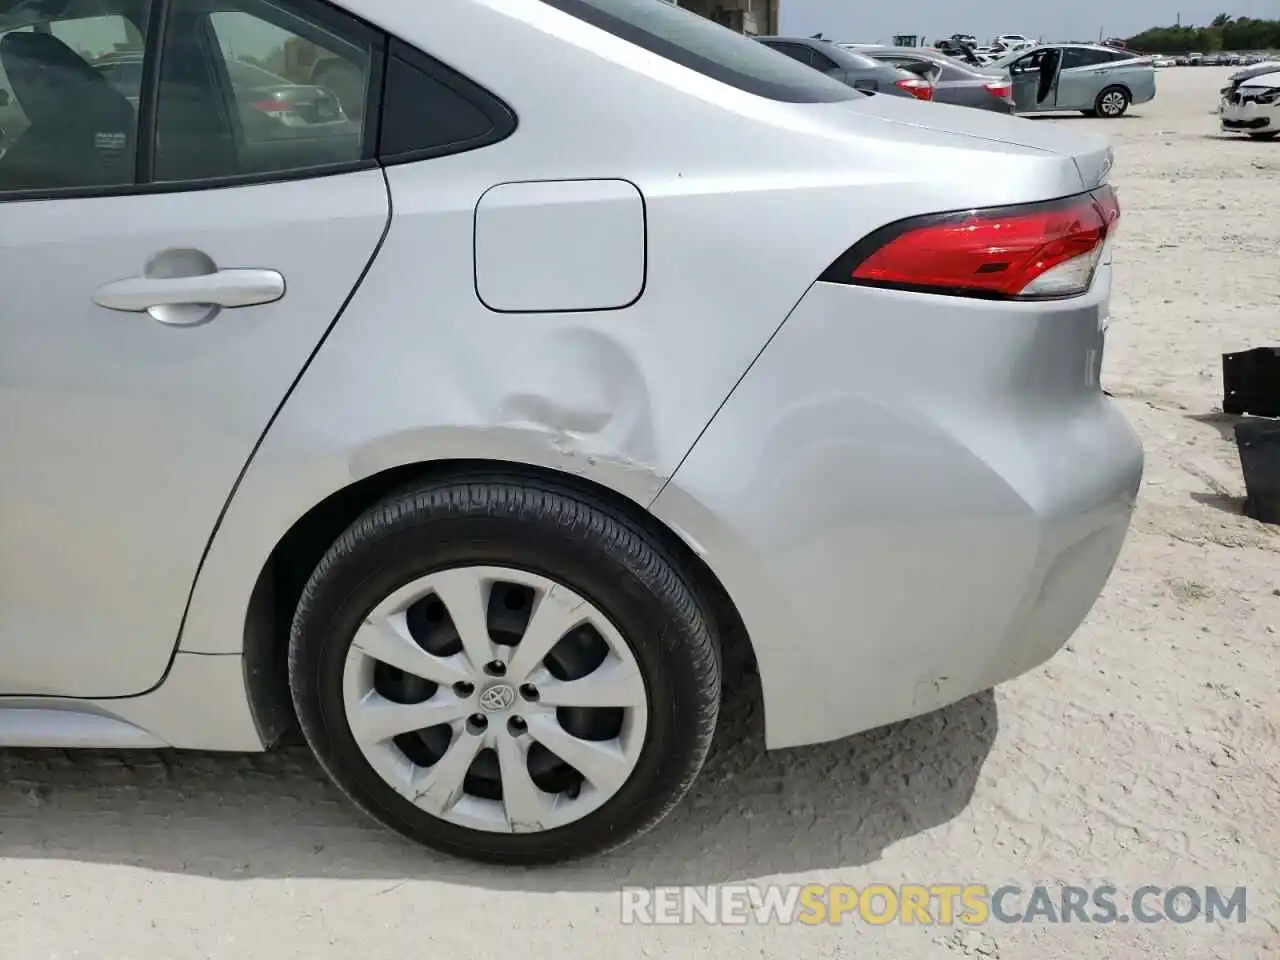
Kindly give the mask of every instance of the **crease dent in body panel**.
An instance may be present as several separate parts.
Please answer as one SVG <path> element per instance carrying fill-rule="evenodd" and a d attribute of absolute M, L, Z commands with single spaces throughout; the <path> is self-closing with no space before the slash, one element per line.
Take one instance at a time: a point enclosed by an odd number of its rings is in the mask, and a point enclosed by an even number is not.
<path fill-rule="evenodd" d="M 509 460 L 580 476 L 614 487 L 646 507 L 657 495 L 680 456 L 660 451 L 655 432 L 651 388 L 630 348 L 615 338 L 580 325 L 552 327 L 563 322 L 554 315 L 524 315 L 499 321 L 502 328 L 452 345 L 455 362 L 434 372 L 429 380 L 403 384 L 393 392 L 397 427 L 350 452 L 348 470 L 355 481 L 403 464 L 458 459 Z"/>
<path fill-rule="evenodd" d="M 656 468 L 658 459 L 649 389 L 639 364 L 623 344 L 598 331 L 578 328 L 536 337 L 521 350 L 517 369 L 504 369 L 502 364 L 490 368 L 491 378 L 482 389 L 491 401 L 493 413 L 485 419 L 496 426 L 533 430 L 545 435 L 552 454 L 566 471 L 579 474 L 598 463 L 650 475 L 657 491 L 665 480 Z"/>

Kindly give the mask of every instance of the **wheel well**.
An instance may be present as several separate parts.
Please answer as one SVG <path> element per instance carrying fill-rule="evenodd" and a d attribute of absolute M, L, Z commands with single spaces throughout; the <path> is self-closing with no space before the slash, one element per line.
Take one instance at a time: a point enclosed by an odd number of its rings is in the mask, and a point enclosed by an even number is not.
<path fill-rule="evenodd" d="M 1127 98 L 1132 102 L 1132 91 L 1123 83 L 1113 83 L 1103 88 L 1098 95 L 1099 100 L 1102 95 L 1111 90 L 1119 90 L 1125 93 Z"/>
<path fill-rule="evenodd" d="M 419 484 L 482 471 L 515 478 L 551 479 L 603 501 L 646 531 L 675 559 L 710 612 L 721 645 L 726 691 L 738 689 L 738 682 L 755 671 L 755 660 L 748 633 L 737 609 L 715 574 L 687 544 L 649 511 L 615 491 L 584 478 L 532 466 L 498 461 L 465 460 L 418 463 L 397 467 L 353 483 L 322 500 L 294 523 L 271 552 L 256 582 L 247 611 L 244 635 L 245 674 L 251 706 L 264 742 L 270 745 L 296 723 L 287 679 L 287 651 L 292 620 L 306 583 L 328 549 L 365 511 L 396 491 Z"/>

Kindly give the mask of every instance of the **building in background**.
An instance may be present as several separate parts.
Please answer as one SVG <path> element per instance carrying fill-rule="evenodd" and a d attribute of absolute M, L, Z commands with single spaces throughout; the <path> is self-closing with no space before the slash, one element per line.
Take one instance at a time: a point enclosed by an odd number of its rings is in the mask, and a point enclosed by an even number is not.
<path fill-rule="evenodd" d="M 713 20 L 736 31 L 751 35 L 777 35 L 779 28 L 779 0 L 666 0 Z"/>

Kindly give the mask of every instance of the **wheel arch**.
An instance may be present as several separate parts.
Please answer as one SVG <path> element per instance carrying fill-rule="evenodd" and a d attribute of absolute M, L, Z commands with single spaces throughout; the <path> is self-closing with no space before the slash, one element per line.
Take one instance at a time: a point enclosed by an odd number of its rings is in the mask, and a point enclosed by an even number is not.
<path fill-rule="evenodd" d="M 259 571 L 246 611 L 243 636 L 243 657 L 247 696 L 263 742 L 269 747 L 295 723 L 287 676 L 287 651 L 291 624 L 304 587 L 322 557 L 348 526 L 373 505 L 399 491 L 419 484 L 478 475 L 549 481 L 597 500 L 622 513 L 657 542 L 679 564 L 711 614 L 725 662 L 725 689 L 736 688 L 735 681 L 755 669 L 754 651 L 743 619 L 724 585 L 708 565 L 670 526 L 632 499 L 596 481 L 554 469 L 510 461 L 479 459 L 457 459 L 417 462 L 392 467 L 360 479 L 328 495 L 299 517 L 277 542 Z"/>

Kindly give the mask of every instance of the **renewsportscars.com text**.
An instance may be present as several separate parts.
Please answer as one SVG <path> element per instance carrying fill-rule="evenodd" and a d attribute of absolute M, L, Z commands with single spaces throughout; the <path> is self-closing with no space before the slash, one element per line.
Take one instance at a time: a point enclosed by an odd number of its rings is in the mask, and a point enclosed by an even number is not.
<path fill-rule="evenodd" d="M 1142 886 L 1125 895 L 1112 885 L 1059 887 L 1005 885 L 994 888 L 980 884 L 873 884 L 863 887 L 818 884 L 762 886 L 743 884 L 700 887 L 623 888 L 621 892 L 621 919 L 624 924 L 659 925 L 700 924 L 836 924 L 847 923 L 925 925 L 1035 924 L 1125 924 L 1245 922 L 1247 893 L 1245 887 Z"/>

